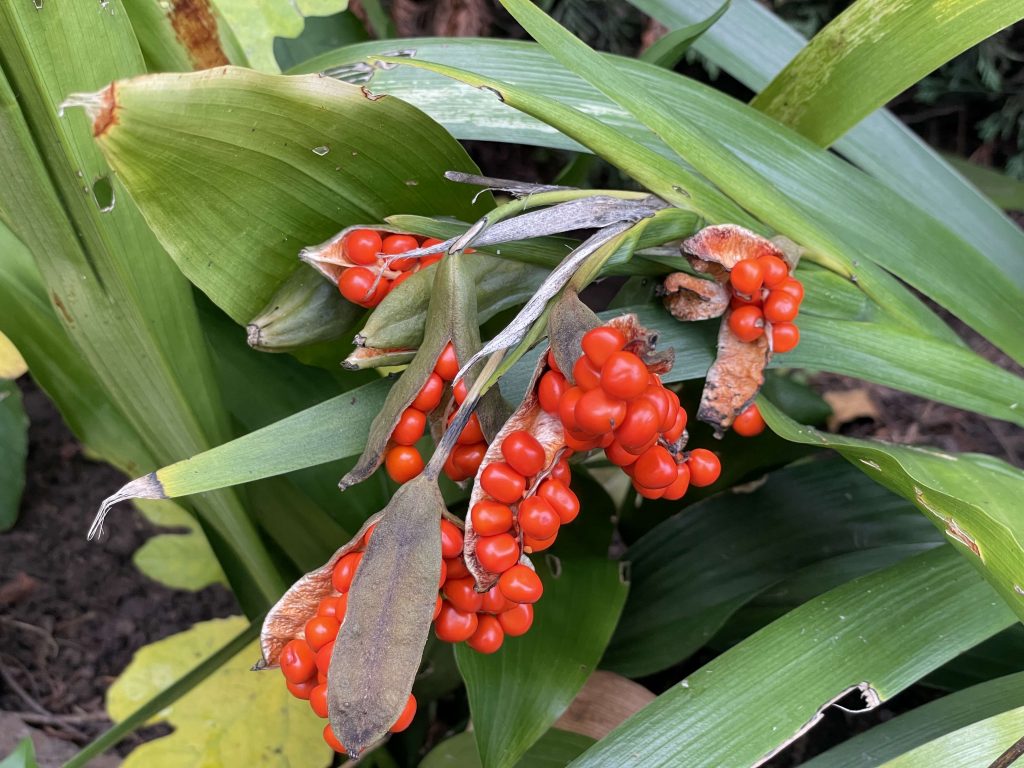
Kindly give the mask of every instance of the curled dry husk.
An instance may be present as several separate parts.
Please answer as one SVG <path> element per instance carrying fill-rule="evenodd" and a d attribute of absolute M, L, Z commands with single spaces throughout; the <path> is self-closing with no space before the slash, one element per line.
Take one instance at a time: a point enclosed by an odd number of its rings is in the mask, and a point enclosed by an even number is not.
<path fill-rule="evenodd" d="M 713 427 L 717 437 L 721 437 L 738 415 L 752 403 L 764 382 L 764 371 L 771 358 L 770 340 L 768 332 L 751 343 L 741 341 L 729 328 L 728 289 L 724 287 L 730 272 L 739 261 L 771 255 L 783 259 L 792 271 L 798 263 L 800 252 L 797 246 L 786 238 L 777 238 L 774 242 L 737 225 L 726 224 L 706 227 L 685 241 L 680 248 L 695 270 L 712 276 L 722 286 L 726 305 L 719 333 L 716 358 L 708 372 L 697 418 Z M 682 320 L 703 319 L 676 313 L 672 314 Z M 666 297 L 666 308 L 670 297 Z"/>
<path fill-rule="evenodd" d="M 670 314 L 681 321 L 698 321 L 719 317 L 728 309 L 730 298 L 729 292 L 725 285 L 717 281 L 700 278 L 683 272 L 677 272 L 667 276 L 662 284 L 663 304 Z"/>
<path fill-rule="evenodd" d="M 297 638 L 304 638 L 304 624 L 316 613 L 320 600 L 333 594 L 332 575 L 334 567 L 343 556 L 359 548 L 366 531 L 378 522 L 383 513 L 379 512 L 368 519 L 355 537 L 340 547 L 323 566 L 307 573 L 291 586 L 270 610 L 264 620 L 261 632 L 260 641 L 263 658 L 254 666 L 255 671 L 278 666 L 280 653 L 288 642 Z"/>
<path fill-rule="evenodd" d="M 417 349 L 379 349 L 364 347 L 358 347 L 341 363 L 346 370 L 362 370 L 372 368 L 380 368 L 407 365 L 412 361 L 416 353 Z"/>
<path fill-rule="evenodd" d="M 545 469 L 537 475 L 526 491 L 526 496 L 532 495 L 566 450 L 564 431 L 558 415 L 545 412 L 540 406 L 536 391 L 538 380 L 550 369 L 545 354 L 539 359 L 523 400 L 490 443 L 476 475 L 468 506 L 469 510 L 486 495 L 480 484 L 480 478 L 485 468 L 491 463 L 504 461 L 500 448 L 507 434 L 521 429 L 531 433 L 545 449 Z M 672 350 L 654 352 L 657 334 L 640 325 L 635 314 L 626 314 L 605 323 L 620 330 L 628 341 L 625 349 L 636 354 L 646 363 L 651 372 L 661 374 L 671 370 L 674 356 Z M 475 553 L 479 536 L 472 526 L 472 515 L 467 513 L 464 540 L 464 554 L 467 568 L 475 579 L 478 592 L 488 591 L 501 575 L 484 569 Z M 552 323 L 561 328 L 558 339 L 553 338 L 553 343 L 576 338 L 576 353 L 568 367 L 568 371 L 581 353 L 578 339 L 593 326 L 587 325 L 578 334 L 571 328 L 572 322 L 554 319 L 560 315 L 558 303 L 552 315 Z M 566 317 L 586 318 L 570 300 L 564 302 Z M 568 360 L 570 355 L 566 350 L 553 347 L 561 369 L 563 358 Z M 516 532 L 522 542 L 517 521 L 518 508 L 515 508 Z"/>
<path fill-rule="evenodd" d="M 285 352 L 313 344 L 337 340 L 350 331 L 362 312 L 361 308 L 344 300 L 335 286 L 324 281 L 312 270 L 303 265 L 298 268 L 281 286 L 261 312 L 247 324 L 247 340 L 250 347 L 267 352 Z"/>

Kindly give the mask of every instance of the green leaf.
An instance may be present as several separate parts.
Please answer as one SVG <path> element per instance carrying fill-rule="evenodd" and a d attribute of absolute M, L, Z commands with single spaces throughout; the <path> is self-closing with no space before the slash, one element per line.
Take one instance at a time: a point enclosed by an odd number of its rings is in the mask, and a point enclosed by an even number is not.
<path fill-rule="evenodd" d="M 865 733 L 861 733 L 805 763 L 803 768 L 874 768 L 911 750 L 906 759 L 915 754 L 913 762 L 896 764 L 918 765 L 916 748 L 954 734 L 969 737 L 975 731 L 962 731 L 968 727 L 1015 710 L 1017 719 L 1024 715 L 1019 711 L 1024 705 L 1024 673 L 1018 673 L 977 685 L 930 702 L 875 726 Z M 945 754 L 937 755 L 938 760 L 931 764 L 974 766 L 985 765 L 993 759 L 984 760 L 976 755 L 974 763 L 951 762 L 961 741 L 957 738 L 957 744 Z M 1017 734 L 1007 737 L 1006 744 L 1012 743 L 1022 730 L 1018 724 Z"/>
<path fill-rule="evenodd" d="M 862 686 L 866 703 L 878 705 L 961 651 L 1013 623 L 1014 616 L 950 547 L 940 547 L 844 585 L 801 607 L 720 656 L 666 692 L 571 763 L 578 768 L 623 765 L 712 767 L 756 764 L 785 746 L 816 722 L 823 710 L 851 690 Z"/>
<path fill-rule="evenodd" d="M 306 16 L 328 16 L 345 10 L 348 5 L 347 0 L 215 0 L 216 5 L 240 43 L 251 66 L 266 72 L 278 72 L 278 67 L 274 55 L 274 37 L 296 38 L 302 33 Z"/>
<path fill-rule="evenodd" d="M 228 64 L 247 65 L 247 60 L 232 32 L 214 4 L 208 0 L 195 0 L 185 3 L 169 3 L 158 0 L 123 0 L 124 9 L 127 13 L 148 67 L 152 71 L 186 71 L 209 68 Z"/>
<path fill-rule="evenodd" d="M 594 743 L 594 740 L 584 735 L 556 729 L 550 729 L 514 764 L 515 768 L 562 768 Z M 420 768 L 482 768 L 473 733 L 466 731 L 445 740 L 430 751 L 420 764 Z"/>
<path fill-rule="evenodd" d="M 53 0 L 38 11 L 33 5 L 9 4 L 0 5 L 0 44 L 4 51 L 4 68 L 0 82 L 0 172 L 16 182 L 0 187 L 0 217 L 31 253 L 46 285 L 46 292 L 77 349 L 157 462 L 172 461 L 228 439 L 229 433 L 188 285 L 168 258 L 96 148 L 88 124 L 82 115 L 61 116 L 60 103 L 69 92 L 93 90 L 115 79 L 132 76 L 144 70 L 141 54 L 119 1 L 113 0 L 101 9 L 65 0 Z M 247 610 L 256 612 L 285 587 L 264 546 L 233 492 L 224 492 L 197 499 L 196 504 L 235 589 Z"/>
<path fill-rule="evenodd" d="M 444 170 L 476 170 L 465 152 L 441 127 L 399 99 L 371 99 L 359 88 L 321 77 L 288 78 L 232 68 L 188 74 L 153 75 L 116 84 L 114 111 L 115 121 L 96 138 L 100 148 L 184 274 L 237 322 L 243 325 L 261 311 L 284 280 L 301 266 L 297 258 L 300 248 L 326 240 L 347 225 L 378 222 L 391 213 L 439 214 L 471 219 L 486 209 L 487 197 L 474 207 L 470 190 L 443 179 Z M 418 147 L 415 153 L 395 152 L 404 142 Z"/>
<path fill-rule="evenodd" d="M 158 504 L 144 499 L 135 503 L 139 510 L 150 522 L 159 527 L 185 529 L 180 533 L 162 533 L 147 539 L 132 557 L 133 562 L 145 575 L 172 588 L 193 591 L 197 591 L 213 584 L 226 584 L 226 578 L 201 528 L 192 515 L 177 505 L 170 503 Z"/>
<path fill-rule="evenodd" d="M 682 158 L 766 224 L 811 250 L 807 257 L 835 265 L 840 272 L 855 275 L 864 290 L 895 315 L 911 310 L 890 305 L 901 293 L 881 275 L 864 275 L 859 261 L 868 258 L 932 297 L 1017 359 L 1024 362 L 1024 344 L 1015 330 L 1024 320 L 1024 295 L 985 258 L 932 219 L 918 234 L 920 238 L 904 251 L 895 244 L 906 234 L 905 223 L 880 231 L 887 243 L 876 252 L 864 250 L 859 255 L 844 248 L 842 233 L 819 223 L 820 200 L 810 211 L 795 201 L 787 188 L 782 188 L 750 158 L 749 152 L 720 140 L 717 130 L 704 128 L 697 119 L 680 117 L 673 102 L 659 98 L 657 91 L 644 90 L 623 68 L 615 66 L 557 24 L 527 0 L 503 0 L 503 4 L 556 59 L 599 89 L 659 135 Z M 854 227 L 873 230 L 881 224 L 863 216 Z M 777 139 L 757 149 L 780 151 L 786 142 Z M 884 293 L 863 284 L 866 276 L 877 282 Z M 1020 320 L 1008 319 L 1005 312 L 1020 308 Z M 920 213 L 897 197 L 892 204 Z M 833 209 L 840 204 L 833 198 L 826 198 Z M 771 158 L 769 167 L 778 167 L 779 158 Z M 923 250 L 925 241 L 935 246 Z"/>
<path fill-rule="evenodd" d="M 936 212 L 945 225 L 965 241 L 971 242 L 1019 288 L 1024 288 L 1024 271 L 1020 267 L 1020 254 L 1024 249 L 1024 233 L 908 127 L 888 111 L 878 110 L 853 127 L 833 145 L 843 156 L 923 211 Z M 807 43 L 801 35 L 763 4 L 753 0 L 733 0 L 729 12 L 693 44 L 696 50 L 754 91 L 760 91 Z M 672 29 L 697 22 L 718 8 L 718 0 L 629 0 L 634 5 Z"/>
<path fill-rule="evenodd" d="M 825 147 L 833 142 L 856 123 L 956 55 L 1024 17 L 1020 4 L 1014 0 L 965 0 L 950 6 L 938 0 L 858 0 L 821 30 L 754 100 L 752 105 Z"/>
<path fill-rule="evenodd" d="M 36 758 L 34 745 L 30 737 L 26 737 L 20 741 L 13 751 L 0 762 L 0 768 L 37 768 Z"/>
<path fill-rule="evenodd" d="M 944 155 L 945 160 L 956 169 L 980 191 L 994 203 L 1004 209 L 1020 211 L 1024 210 L 1024 182 L 988 167 L 979 165 L 954 155 Z"/>
<path fill-rule="evenodd" d="M 293 765 L 328 766 L 333 753 L 320 736 L 323 724 L 306 702 L 293 698 L 278 673 L 253 673 L 249 667 L 259 655 L 258 643 L 253 641 L 179 700 L 169 703 L 148 722 L 165 722 L 175 729 L 170 735 L 148 741 L 132 751 L 122 764 L 127 768 L 178 768 L 183 765 L 264 765 L 285 767 Z M 246 627 L 247 622 L 239 617 L 202 622 L 185 631 L 143 647 L 107 692 L 107 709 L 114 722 L 124 721 L 138 708 L 212 654 Z"/>
<path fill-rule="evenodd" d="M 641 54 L 640 60 L 671 70 L 682 58 L 689 49 L 712 25 L 716 23 L 729 8 L 729 0 L 725 0 L 719 8 L 707 18 L 697 23 L 679 28 L 671 31 L 660 38 Z"/>
<path fill-rule="evenodd" d="M 477 745 L 484 768 L 507 768 L 515 765 L 569 705 L 596 666 L 620 615 L 628 587 L 621 577 L 619 563 L 597 558 L 576 556 L 554 561 L 549 557 L 539 557 L 535 563 L 544 585 L 544 596 L 534 607 L 534 624 L 523 637 L 509 638 L 498 652 L 486 657 L 461 644 L 455 649 L 459 668 L 466 682 Z"/>
<path fill-rule="evenodd" d="M 624 558 L 630 562 L 631 588 L 623 615 L 601 666 L 634 677 L 655 673 L 688 657 L 706 643 L 736 610 L 760 593 L 809 565 L 844 554 L 898 546 L 905 557 L 942 542 L 932 527 L 917 514 L 913 506 L 835 459 L 800 464 L 769 474 L 767 481 L 752 492 L 719 494 L 691 506 L 651 530 L 631 546 Z"/>
<path fill-rule="evenodd" d="M 983 765 L 997 766 L 1010 764 L 995 762 L 1016 744 L 1024 727 L 1024 705 L 1017 708 L 991 717 L 942 736 L 883 764 L 888 768 L 928 768 L 940 763 L 951 768 L 972 768 Z M 1015 762 L 1021 753 L 1017 751 L 1011 762 Z"/>
<path fill-rule="evenodd" d="M 1024 670 L 1024 625 L 1018 624 L 975 646 L 926 678 L 925 684 L 944 690 L 957 690 Z"/>
<path fill-rule="evenodd" d="M 0 379 L 0 462 L 0 532 L 10 529 L 16 521 L 25 482 L 25 462 L 28 446 L 28 419 L 23 406 L 20 390 L 14 381 Z"/>
<path fill-rule="evenodd" d="M 936 450 L 864 440 L 826 433 L 797 424 L 762 398 L 757 401 L 770 428 L 788 440 L 835 449 L 869 477 L 912 502 L 990 582 L 1005 601 L 1019 616 L 1024 617 L 1024 523 L 1019 514 L 1019 500 L 1024 492 L 1024 472 L 998 459 L 980 454 L 948 454 Z"/>

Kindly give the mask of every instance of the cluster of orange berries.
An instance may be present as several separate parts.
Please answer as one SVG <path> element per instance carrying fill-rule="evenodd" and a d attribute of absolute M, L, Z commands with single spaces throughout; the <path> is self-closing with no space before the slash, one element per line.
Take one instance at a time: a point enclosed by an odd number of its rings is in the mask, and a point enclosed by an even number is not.
<path fill-rule="evenodd" d="M 368 229 L 357 229 L 348 233 L 342 241 L 342 254 L 346 260 L 354 265 L 341 272 L 337 282 L 340 293 L 351 302 L 367 308 L 376 307 L 390 291 L 416 272 L 440 260 L 444 254 L 434 254 L 418 258 L 391 258 L 396 255 L 420 248 L 438 245 L 443 241 L 432 238 L 420 239 L 408 234 L 391 234 Z"/>
<path fill-rule="evenodd" d="M 373 532 L 373 527 L 369 527 L 356 548 L 341 557 L 332 570 L 332 594 L 321 599 L 316 614 L 306 622 L 302 636 L 289 641 L 280 652 L 279 663 L 290 693 L 297 698 L 308 700 L 316 716 L 328 718 L 327 692 L 327 678 L 335 641 L 345 617 L 349 590 L 363 556 L 363 552 Z M 405 730 L 411 723 L 416 713 L 417 701 L 411 693 L 402 712 L 390 731 L 395 733 Z M 346 751 L 327 724 L 323 732 L 324 739 L 332 748 L 341 753 Z"/>
<path fill-rule="evenodd" d="M 533 621 L 533 603 L 540 597 L 542 586 L 539 578 L 533 570 L 524 564 L 517 564 L 508 569 L 499 582 L 483 593 L 477 591 L 475 580 L 467 568 L 464 558 L 464 538 L 461 530 L 445 519 L 442 523 L 442 549 L 443 565 L 440 591 L 434 613 L 435 634 L 440 640 L 453 643 L 464 642 L 478 652 L 488 654 L 496 652 L 502 645 L 506 636 L 517 637 L 528 631 Z"/>
<path fill-rule="evenodd" d="M 541 407 L 548 413 L 557 414 L 563 426 L 566 443 L 572 450 L 581 451 L 603 448 L 607 458 L 630 476 L 636 491 L 645 498 L 675 500 L 682 498 L 690 486 L 707 486 L 717 481 L 721 468 L 717 456 L 706 449 L 694 449 L 684 456 L 679 447 L 687 422 L 687 415 L 676 394 L 663 386 L 659 376 L 650 372 L 639 356 L 625 349 L 626 337 L 613 326 L 601 326 L 586 333 L 582 340 L 582 354 L 574 364 L 572 374 L 576 386 L 571 386 L 549 352 L 548 361 L 550 368 L 540 380 L 538 392 Z"/>
<path fill-rule="evenodd" d="M 800 336 L 798 327 L 792 322 L 797 316 L 804 294 L 802 283 L 790 275 L 789 267 L 783 259 L 773 255 L 766 255 L 758 258 L 743 259 L 734 266 L 730 274 L 730 281 L 733 293 L 730 303 L 732 310 L 728 321 L 731 329 L 742 342 L 753 342 L 768 331 L 773 351 L 780 353 L 788 352 L 797 346 Z"/>
<path fill-rule="evenodd" d="M 421 473 L 424 467 L 423 458 L 415 446 L 424 434 L 427 424 L 427 415 L 440 405 L 446 387 L 458 374 L 459 364 L 453 345 L 449 342 L 441 353 L 432 372 L 411 404 L 403 411 L 391 436 L 384 460 L 386 471 L 394 481 L 401 484 L 407 482 Z M 474 412 L 459 436 L 457 445 L 448 458 L 443 471 L 456 482 L 474 476 L 488 447 L 478 418 Z M 468 394 L 464 379 L 456 384 L 453 391 L 455 402 L 460 406 Z"/>

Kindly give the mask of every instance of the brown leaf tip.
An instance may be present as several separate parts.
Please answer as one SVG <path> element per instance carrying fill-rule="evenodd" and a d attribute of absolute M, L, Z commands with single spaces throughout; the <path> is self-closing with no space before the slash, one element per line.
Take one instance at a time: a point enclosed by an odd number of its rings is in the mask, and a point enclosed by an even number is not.
<path fill-rule="evenodd" d="M 67 108 L 80 107 L 85 109 L 87 115 L 93 124 L 93 136 L 99 138 L 113 125 L 117 124 L 116 83 L 112 83 L 106 88 L 98 92 L 88 93 L 78 93 L 70 94 L 59 106 L 58 114 L 62 117 Z"/>

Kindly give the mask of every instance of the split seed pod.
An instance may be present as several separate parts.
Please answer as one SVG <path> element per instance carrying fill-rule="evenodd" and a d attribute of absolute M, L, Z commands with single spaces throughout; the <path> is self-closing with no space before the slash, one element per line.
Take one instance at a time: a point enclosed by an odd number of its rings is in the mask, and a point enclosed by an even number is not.
<path fill-rule="evenodd" d="M 723 283 L 694 276 L 684 272 L 676 272 L 665 277 L 660 292 L 663 296 L 663 304 L 672 316 L 682 321 L 698 321 L 721 317 L 729 307 L 730 296 L 728 290 Z"/>

